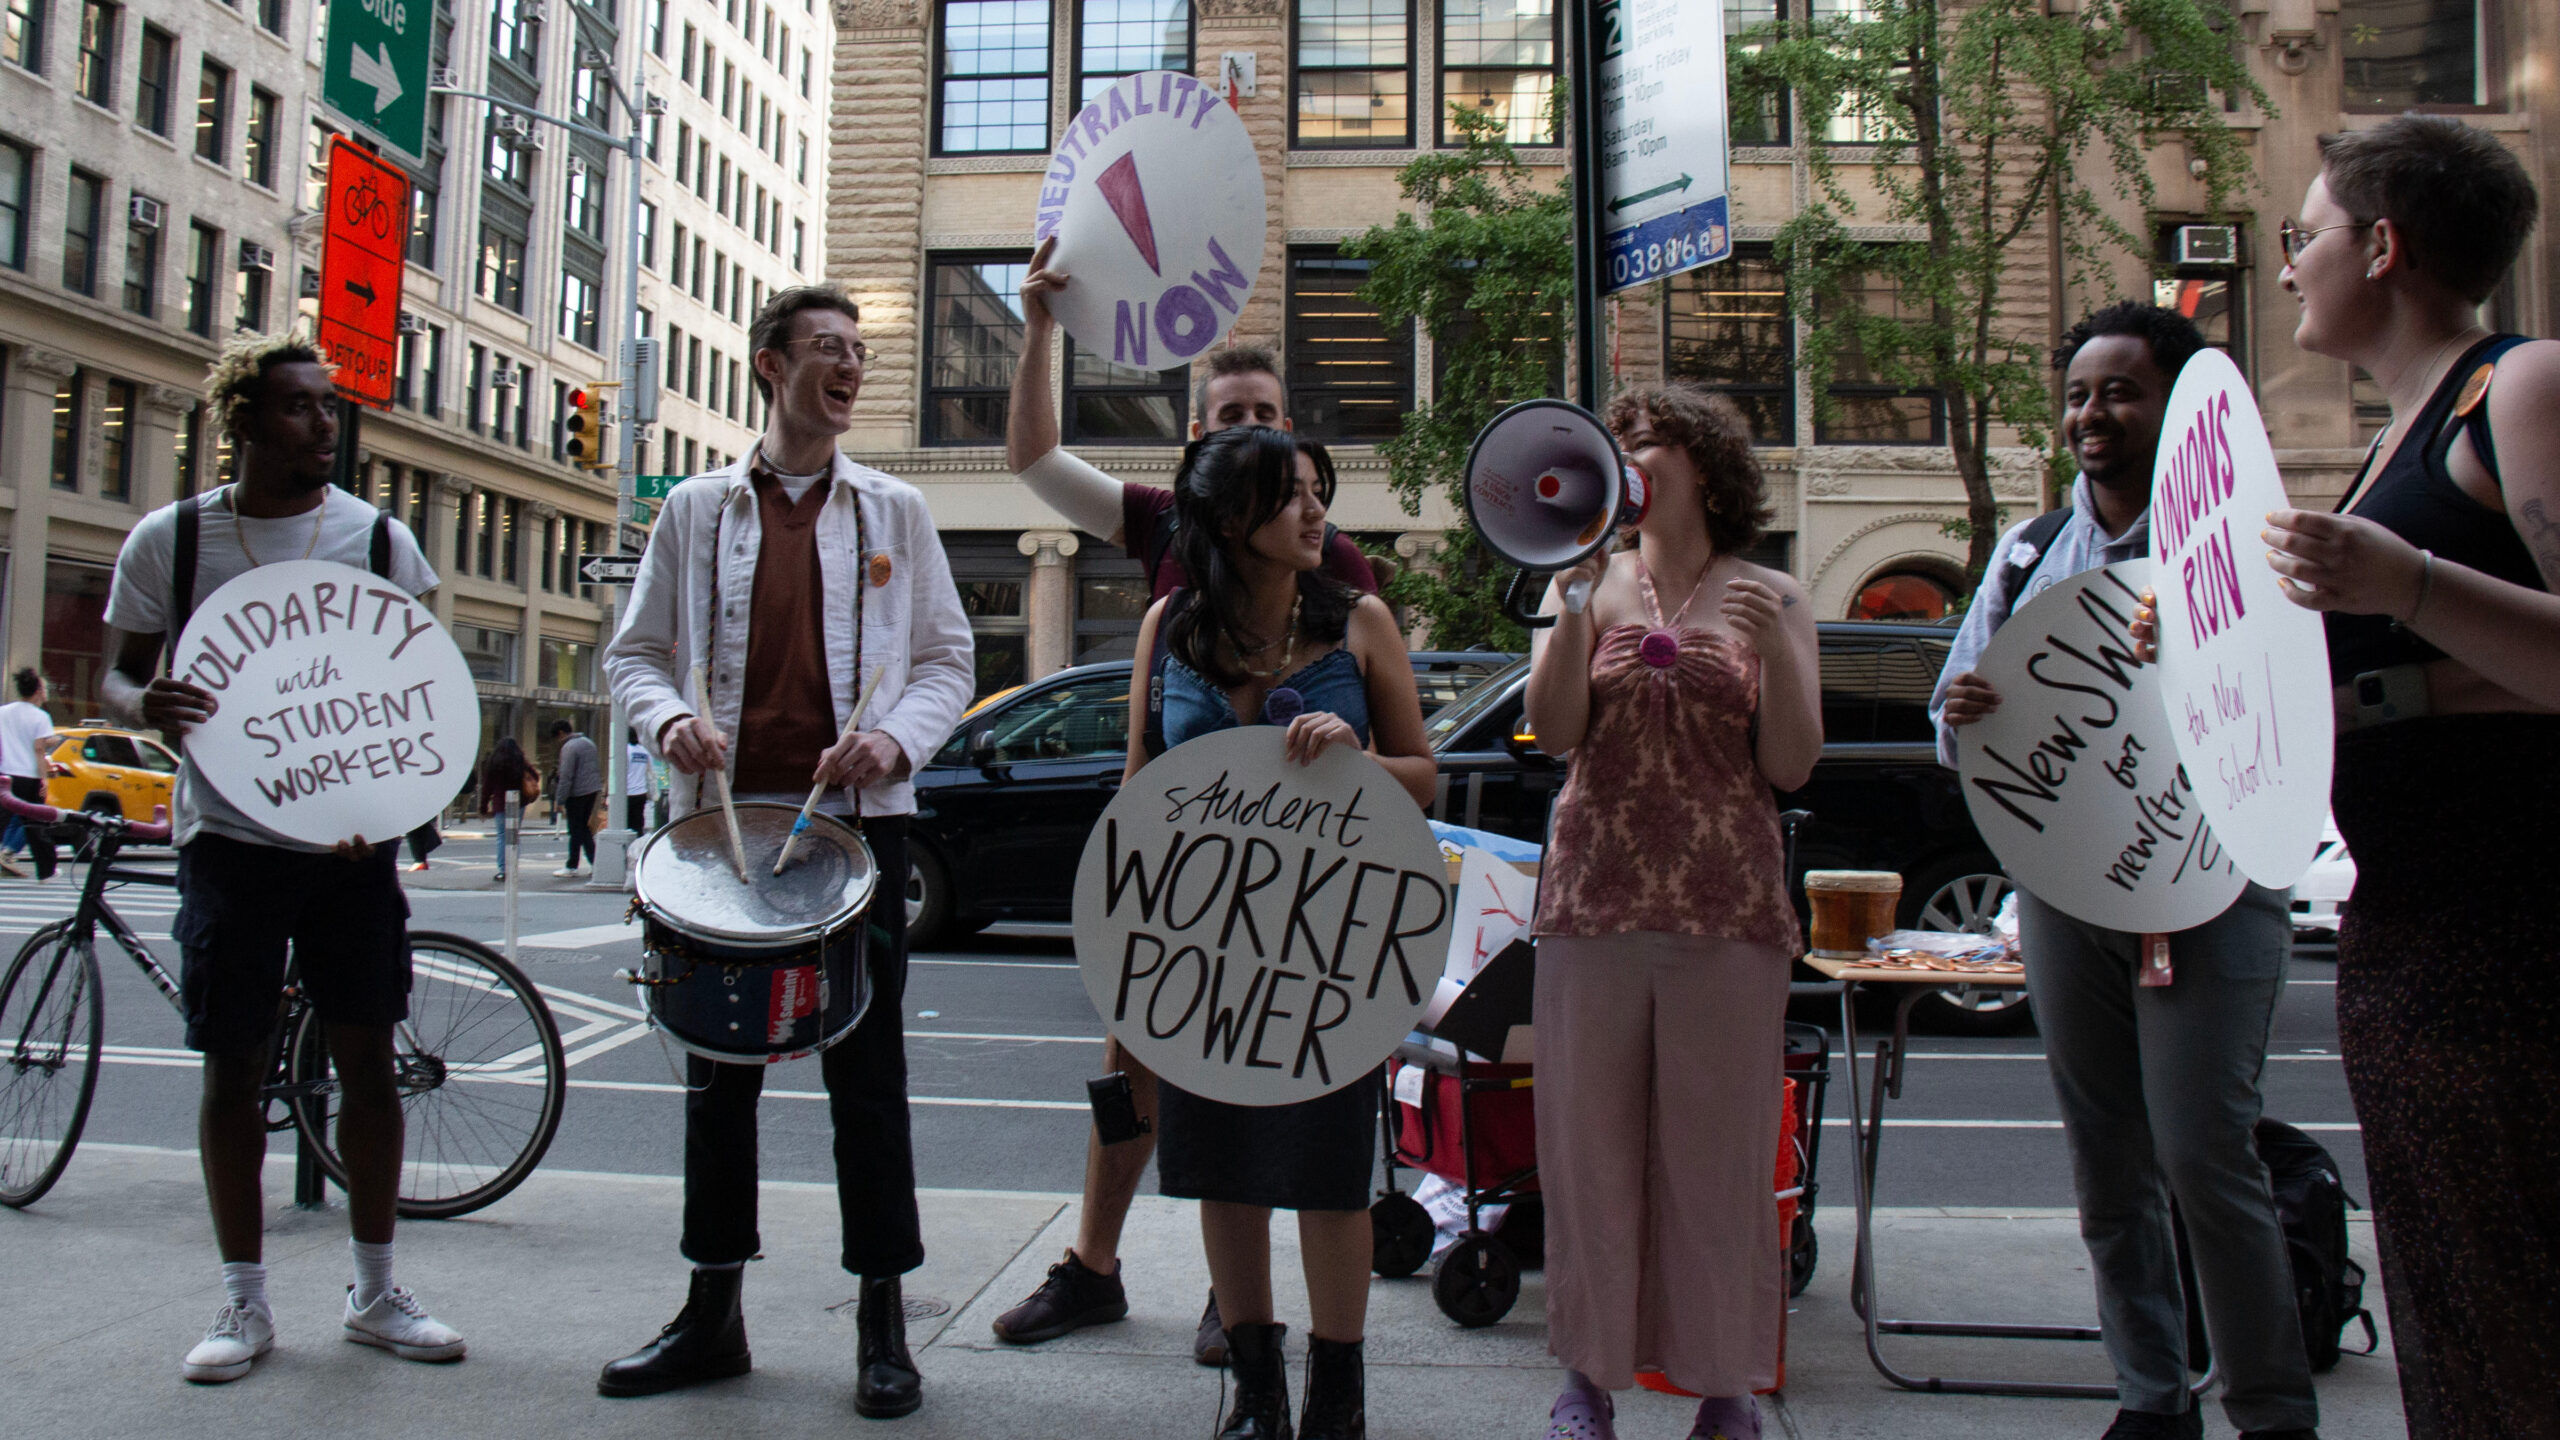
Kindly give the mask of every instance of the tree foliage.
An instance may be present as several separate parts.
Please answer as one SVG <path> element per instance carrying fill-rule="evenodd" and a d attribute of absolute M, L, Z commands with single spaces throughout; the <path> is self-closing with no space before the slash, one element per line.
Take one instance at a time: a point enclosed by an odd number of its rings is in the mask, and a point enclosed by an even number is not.
<path fill-rule="evenodd" d="M 2225 100 L 2268 106 L 2237 55 L 2233 19 L 2218 0 L 2083 0 L 2070 12 L 2048 14 L 2043 0 L 1858 0 L 1825 16 L 1769 23 L 1729 39 L 1729 72 L 1738 112 L 1748 113 L 1793 90 L 1815 185 L 1812 199 L 1782 227 L 1775 246 L 1795 311 L 1810 327 L 1800 355 L 1823 413 L 1834 409 L 1828 382 L 1846 360 L 1858 362 L 1869 377 L 1936 395 L 1969 504 L 1962 526 L 1971 577 L 1983 573 L 2000 527 L 1990 479 L 1990 430 L 2012 426 L 2027 446 L 2046 445 L 2052 412 L 2041 340 L 2005 323 L 2004 269 L 2014 250 L 2059 235 L 2066 272 L 2078 289 L 2121 252 L 2149 258 L 2152 246 L 2119 217 L 2156 209 L 2149 154 L 2182 141 L 2218 214 L 2249 181 L 2247 156 L 2226 121 Z M 1894 314 L 1862 308 L 1854 297 L 1869 284 L 1899 292 Z M 1852 226 L 1893 226 L 1918 239 L 1864 239 Z M 1855 143 L 1831 138 L 1832 116 L 1853 124 Z M 1865 179 L 1872 197 L 1860 205 L 1851 178 Z"/>
<path fill-rule="evenodd" d="M 1503 139 L 1500 119 L 1463 104 L 1452 111 L 1464 148 L 1427 153 L 1398 172 L 1400 192 L 1414 208 L 1344 244 L 1341 253 L 1373 263 L 1361 295 L 1391 328 L 1410 321 L 1430 334 L 1439 375 L 1435 399 L 1406 413 L 1399 434 L 1383 443 L 1391 488 L 1407 513 L 1419 515 L 1425 497 L 1440 492 L 1461 515 L 1463 468 L 1477 433 L 1508 403 L 1560 391 L 1564 336 L 1572 295 L 1572 228 L 1569 189 L 1543 185 Z M 1500 615 L 1501 589 L 1510 574 L 1462 521 L 1449 530 L 1437 564 L 1409 567 L 1389 583 L 1387 598 L 1428 620 L 1436 646 L 1525 648 L 1525 636 Z"/>

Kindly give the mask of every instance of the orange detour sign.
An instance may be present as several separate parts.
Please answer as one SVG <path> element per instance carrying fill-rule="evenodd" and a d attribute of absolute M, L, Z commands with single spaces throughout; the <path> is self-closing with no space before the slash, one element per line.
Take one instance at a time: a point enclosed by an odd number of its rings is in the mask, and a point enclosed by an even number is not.
<path fill-rule="evenodd" d="M 397 331 L 408 224 L 410 184 L 402 171 L 341 137 L 333 139 L 329 152 L 318 335 L 319 343 L 338 368 L 336 383 L 346 397 L 381 409 L 390 406 L 397 364 Z"/>

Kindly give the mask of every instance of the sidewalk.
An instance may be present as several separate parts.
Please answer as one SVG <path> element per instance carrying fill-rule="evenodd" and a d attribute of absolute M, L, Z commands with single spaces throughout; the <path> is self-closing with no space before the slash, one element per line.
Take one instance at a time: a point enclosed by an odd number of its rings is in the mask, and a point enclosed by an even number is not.
<path fill-rule="evenodd" d="M 349 1268 L 343 1214 L 291 1210 L 289 1144 L 277 1144 L 267 1191 L 274 1203 L 267 1254 L 281 1331 L 279 1349 L 240 1383 L 200 1389 L 178 1379 L 178 1362 L 220 1300 L 194 1156 L 187 1152 L 84 1144 L 58 1187 L 30 1212 L 0 1211 L 0 1387 L 11 1434 L 338 1440 L 368 1434 L 456 1437 L 779 1437 L 852 1432 L 913 1440 L 1107 1436 L 1189 1440 L 1214 1433 L 1220 1380 L 1188 1359 L 1207 1276 L 1189 1206 L 1142 1197 L 1126 1238 L 1132 1319 L 1028 1350 L 996 1343 L 988 1322 L 1036 1284 L 1073 1234 L 1072 1196 L 931 1191 L 922 1198 L 930 1261 L 907 1281 L 908 1300 L 950 1307 L 910 1326 L 928 1396 L 921 1413 L 875 1426 L 851 1412 L 852 1281 L 836 1267 L 836 1217 L 830 1186 L 767 1184 L 762 1219 L 767 1259 L 750 1268 L 746 1299 L 757 1373 L 700 1390 L 640 1400 L 604 1401 L 592 1389 L 598 1366 L 650 1339 L 683 1301 L 684 1269 L 674 1250 L 681 1191 L 674 1179 L 544 1171 L 492 1209 L 460 1221 L 403 1225 L 399 1274 L 473 1345 L 461 1366 L 412 1365 L 339 1339 L 336 1321 Z M 1375 1283 L 1368 1345 L 1370 1430 L 1382 1440 L 1538 1439 L 1559 1374 L 1546 1352 L 1539 1276 L 1502 1325 L 1463 1332 L 1436 1312 L 1424 1278 Z M 1852 1234 L 1846 1204 L 1821 1210 L 1823 1265 L 1791 1317 L 1787 1393 L 1767 1407 L 1769 1436 L 2041 1440 L 2098 1435 L 2112 1414 L 2106 1403 L 1904 1394 L 1874 1374 L 1846 1298 Z M 1879 1217 L 1892 1313 L 2086 1322 L 2086 1260 L 2068 1215 L 1894 1210 Z M 1943 1373 L 2105 1379 L 2095 1345 L 1898 1340 L 1890 1353 Z M 2327 1440 L 2375 1440 L 2402 1434 L 2388 1346 L 2379 1358 L 2350 1358 L 2321 1382 Z M 1629 1440 L 1675 1440 L 1688 1432 L 1688 1404 L 1638 1391 L 1619 1397 L 1619 1432 Z M 1282 1318 L 1305 1315 L 1291 1225 L 1274 1225 Z M 2206 1434 L 2233 1433 L 2209 1404 Z M 2357 1247 L 2370 1267 L 2370 1227 L 2358 1224 Z"/>

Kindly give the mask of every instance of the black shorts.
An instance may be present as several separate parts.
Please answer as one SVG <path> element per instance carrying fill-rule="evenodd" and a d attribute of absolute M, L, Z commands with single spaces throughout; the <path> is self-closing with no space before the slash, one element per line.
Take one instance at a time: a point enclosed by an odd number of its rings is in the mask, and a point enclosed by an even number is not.
<path fill-rule="evenodd" d="M 178 862 L 179 909 L 172 931 L 183 952 L 182 995 L 188 1048 L 230 1055 L 265 1047 L 277 1024 L 289 944 L 297 959 L 302 990 L 323 1020 L 360 1025 L 390 1025 L 407 1018 L 411 971 L 406 925 L 409 910 L 396 871 L 396 845 L 377 845 L 367 861 L 253 844 L 207 832 L 180 848 Z"/>

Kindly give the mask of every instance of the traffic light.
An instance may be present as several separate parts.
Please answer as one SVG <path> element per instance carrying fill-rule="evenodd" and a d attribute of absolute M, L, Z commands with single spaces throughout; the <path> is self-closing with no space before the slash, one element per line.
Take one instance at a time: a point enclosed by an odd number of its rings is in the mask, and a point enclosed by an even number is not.
<path fill-rule="evenodd" d="M 611 468 L 613 462 L 606 455 L 604 431 L 604 398 L 601 387 L 591 385 L 573 388 L 567 397 L 570 412 L 564 424 L 568 433 L 566 448 L 571 463 L 582 468 L 599 470 Z"/>

